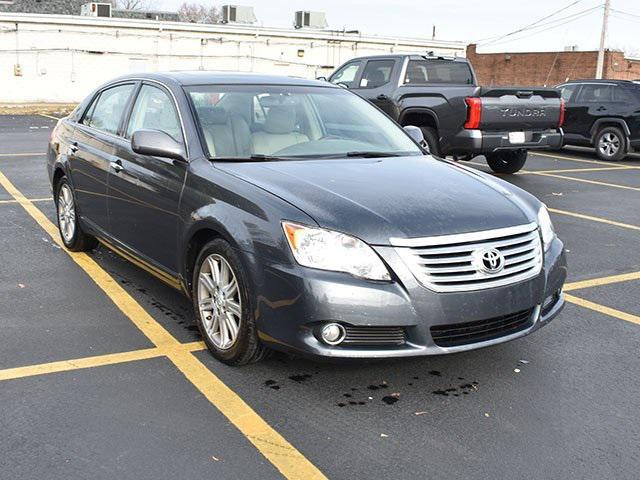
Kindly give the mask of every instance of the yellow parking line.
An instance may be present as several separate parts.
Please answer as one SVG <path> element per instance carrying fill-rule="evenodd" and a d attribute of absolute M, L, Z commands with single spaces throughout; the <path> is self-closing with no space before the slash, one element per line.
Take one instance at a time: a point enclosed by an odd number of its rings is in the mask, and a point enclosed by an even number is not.
<path fill-rule="evenodd" d="M 557 214 L 569 216 L 573 217 L 592 221 L 606 224 L 620 227 L 635 230 L 640 230 L 640 226 L 609 220 L 604 218 L 591 216 L 573 212 L 552 208 L 548 208 L 549 212 Z"/>
<path fill-rule="evenodd" d="M 566 284 L 563 288 L 564 291 L 569 291 L 606 285 L 635 280 L 640 280 L 640 272 L 632 272 L 630 273 L 620 274 L 592 279 L 574 282 Z"/>
<path fill-rule="evenodd" d="M 223 413 L 250 442 L 288 479 L 304 480 L 325 479 L 326 477 L 300 452 L 277 432 L 234 392 L 228 387 L 212 372 L 203 365 L 197 358 L 181 349 L 179 342 L 156 321 L 105 271 L 90 257 L 84 253 L 67 252 L 71 257 L 93 280 L 130 320 L 161 350 L 206 398 Z M 14 187 L 5 175 L 0 172 L 0 183 L 23 207 L 31 216 L 52 238 L 58 244 L 63 246 L 56 228 L 50 220 Z"/>
<path fill-rule="evenodd" d="M 51 201 L 54 199 L 51 197 L 47 197 L 43 198 L 33 198 L 27 199 L 31 202 L 36 202 Z M 12 200 L 0 200 L 0 204 L 13 204 L 18 203 L 18 201 L 14 199 L 10 199 Z"/>
<path fill-rule="evenodd" d="M 47 154 L 43 152 L 31 153 L 27 153 L 23 152 L 21 153 L 0 153 L 0 157 L 17 157 L 38 156 L 43 156 Z"/>
<path fill-rule="evenodd" d="M 60 117 L 57 117 L 46 114 L 40 113 L 38 115 L 42 116 L 43 117 L 56 120 L 60 120 Z"/>
<path fill-rule="evenodd" d="M 109 365 L 153 358 L 158 357 L 163 355 L 163 351 L 155 347 L 140 350 L 75 359 L 21 367 L 0 370 L 0 381 L 68 371 Z"/>
<path fill-rule="evenodd" d="M 594 311 L 610 316 L 636 324 L 640 325 L 640 317 L 638 316 L 609 307 L 577 297 L 569 294 L 565 294 L 565 299 L 569 302 Z"/>
<path fill-rule="evenodd" d="M 633 169 L 640 169 L 640 166 L 615 164 L 617 163 L 594 160 L 590 160 L 581 158 L 565 156 L 555 155 L 534 151 L 531 152 L 532 156 L 533 155 L 551 158 L 558 160 L 572 161 L 573 162 L 584 163 L 610 166 L 617 166 L 618 168 Z"/>
<path fill-rule="evenodd" d="M 617 184 L 610 183 L 591 180 L 586 179 L 553 174 L 533 171 L 527 171 L 526 173 L 543 176 L 558 178 L 562 179 L 569 180 L 591 184 L 628 190 L 640 191 L 640 187 L 635 187 Z"/>

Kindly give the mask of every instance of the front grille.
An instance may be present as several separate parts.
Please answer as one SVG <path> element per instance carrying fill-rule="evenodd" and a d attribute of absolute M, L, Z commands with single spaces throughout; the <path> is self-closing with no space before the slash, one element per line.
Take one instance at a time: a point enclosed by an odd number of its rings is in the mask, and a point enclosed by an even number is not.
<path fill-rule="evenodd" d="M 531 326 L 533 321 L 532 315 L 533 309 L 519 312 L 512 314 L 485 320 L 454 324 L 431 326 L 430 331 L 435 344 L 441 347 L 453 347 L 476 343 L 491 340 L 519 332 Z"/>
<path fill-rule="evenodd" d="M 346 336 L 341 345 L 379 346 L 386 345 L 401 345 L 405 343 L 405 329 L 401 327 L 373 326 L 367 326 L 363 327 L 357 326 L 349 326 L 345 325 Z"/>
<path fill-rule="evenodd" d="M 542 247 L 536 223 L 531 224 L 494 230 L 452 235 L 407 239 L 391 239 L 392 244 L 408 266 L 418 281 L 424 286 L 436 292 L 470 291 L 507 285 L 537 276 L 542 269 Z M 497 249 L 504 258 L 504 268 L 494 273 L 483 270 L 481 255 L 489 249 Z"/>

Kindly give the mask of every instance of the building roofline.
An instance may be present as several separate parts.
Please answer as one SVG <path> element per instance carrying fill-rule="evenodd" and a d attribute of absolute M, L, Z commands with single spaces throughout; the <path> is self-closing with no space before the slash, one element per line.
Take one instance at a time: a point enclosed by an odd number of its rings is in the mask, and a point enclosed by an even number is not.
<path fill-rule="evenodd" d="M 460 41 L 433 40 L 425 38 L 385 36 L 358 34 L 344 32 L 336 30 L 301 29 L 234 24 L 205 24 L 178 22 L 149 19 L 91 17 L 87 16 L 0 12 L 0 22 L 44 24 L 48 23 L 81 26 L 90 26 L 110 28 L 129 28 L 166 31 L 185 31 L 209 34 L 265 35 L 272 36 L 353 42 L 411 45 L 422 48 L 426 45 L 443 48 L 456 49 L 464 52 L 467 43 Z"/>

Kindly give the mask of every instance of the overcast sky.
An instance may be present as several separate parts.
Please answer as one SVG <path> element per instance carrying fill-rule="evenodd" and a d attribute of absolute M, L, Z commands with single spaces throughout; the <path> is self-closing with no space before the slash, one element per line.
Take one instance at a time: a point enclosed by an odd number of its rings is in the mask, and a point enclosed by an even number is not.
<path fill-rule="evenodd" d="M 236 4 L 253 6 L 259 23 L 265 26 L 287 27 L 292 25 L 294 10 L 318 10 L 326 13 L 330 29 L 357 29 L 364 33 L 397 36 L 431 37 L 432 25 L 436 25 L 436 38 L 450 40 L 460 40 L 468 43 L 492 37 L 499 37 L 524 27 L 575 2 L 574 0 L 248 0 L 231 1 L 189 0 L 208 5 Z M 529 51 L 562 49 L 568 45 L 578 45 L 581 50 L 596 49 L 599 44 L 603 8 L 590 9 L 602 4 L 605 0 L 578 0 L 576 4 L 536 25 L 538 28 L 511 35 L 484 45 L 480 41 L 479 51 Z M 612 8 L 616 10 L 611 15 L 607 47 L 625 50 L 630 55 L 640 56 L 640 43 L 637 32 L 640 28 L 640 0 L 612 0 Z M 184 0 L 154 0 L 160 9 L 176 10 Z"/>

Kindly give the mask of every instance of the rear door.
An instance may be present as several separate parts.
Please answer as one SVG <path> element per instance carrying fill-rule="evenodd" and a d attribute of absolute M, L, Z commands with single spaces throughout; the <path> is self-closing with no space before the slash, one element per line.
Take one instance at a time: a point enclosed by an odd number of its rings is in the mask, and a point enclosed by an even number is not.
<path fill-rule="evenodd" d="M 112 234 L 118 242 L 150 263 L 174 274 L 178 271 L 177 258 L 178 206 L 188 164 L 178 160 L 142 155 L 134 152 L 131 147 L 131 136 L 136 130 L 147 129 L 163 131 L 179 142 L 184 143 L 182 124 L 172 95 L 166 88 L 154 83 L 143 83 L 134 102 L 128 119 L 115 148 L 118 166 L 113 172 L 109 184 L 109 223 Z"/>
<path fill-rule="evenodd" d="M 135 81 L 108 87 L 97 94 L 76 126 L 75 134 L 68 148 L 68 156 L 71 176 L 79 212 L 83 220 L 98 231 L 108 230 L 107 203 L 107 187 L 110 164 L 114 159 L 114 142 L 128 102 L 135 88 Z"/>
<path fill-rule="evenodd" d="M 590 139 L 590 130 L 594 123 L 600 118 L 610 115 L 610 109 L 613 99 L 613 94 L 614 84 L 600 83 L 584 83 L 577 93 L 574 107 L 575 109 L 575 118 L 571 132 Z"/>
<path fill-rule="evenodd" d="M 393 118 L 397 118 L 392 99 L 392 95 L 398 84 L 394 85 L 392 80 L 397 77 L 401 62 L 393 58 L 375 58 L 367 61 L 362 70 L 362 74 L 357 78 L 355 86 L 350 88 L 355 92 L 372 103 L 380 108 Z"/>

